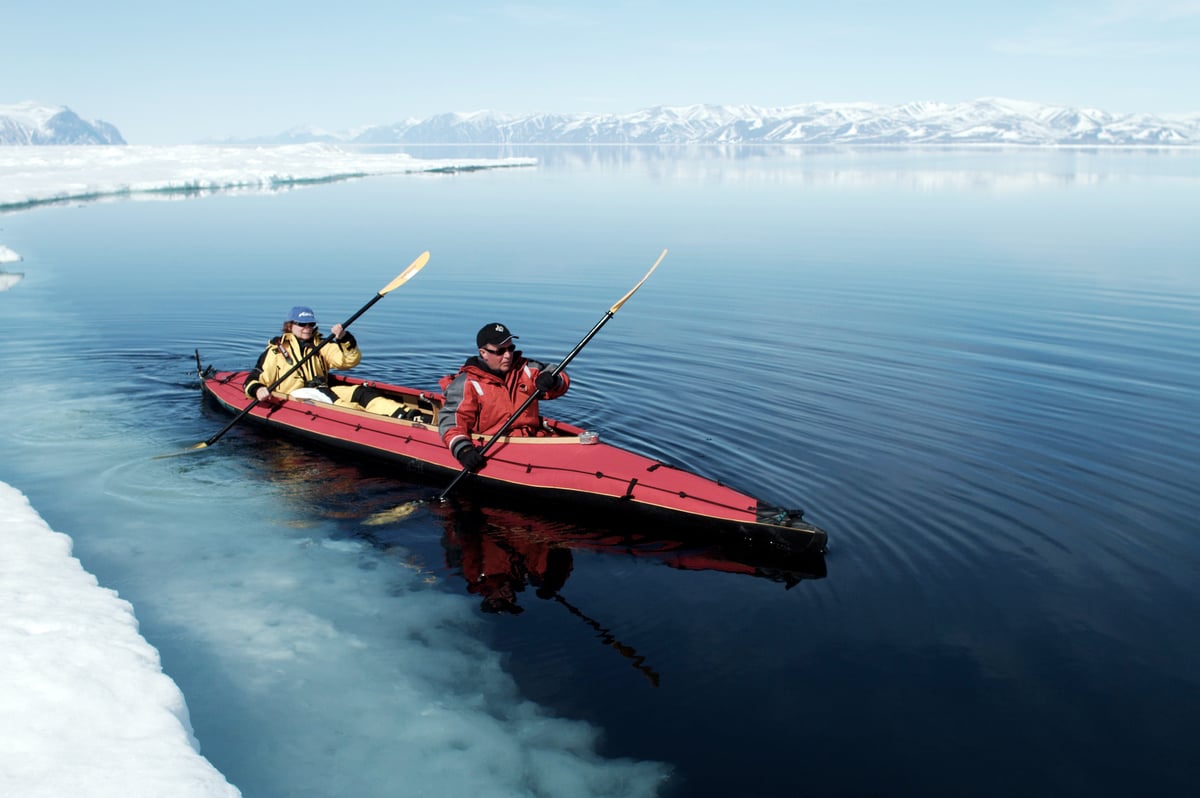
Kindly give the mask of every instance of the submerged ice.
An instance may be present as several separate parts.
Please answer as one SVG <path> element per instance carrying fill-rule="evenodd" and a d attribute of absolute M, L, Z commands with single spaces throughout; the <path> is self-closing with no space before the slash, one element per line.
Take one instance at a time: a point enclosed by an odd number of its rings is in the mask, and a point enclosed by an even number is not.
<path fill-rule="evenodd" d="M 0 795 L 210 798 L 283 795 L 343 795 L 648 796 L 656 795 L 670 771 L 665 764 L 603 757 L 599 729 L 581 721 L 553 716 L 521 695 L 498 654 L 483 642 L 474 600 L 429 587 L 426 574 L 364 544 L 310 529 L 311 518 L 271 518 L 279 497 L 268 498 L 236 474 L 208 472 L 194 461 L 173 478 L 149 469 L 143 430 L 129 430 L 119 419 L 119 397 L 92 396 L 84 403 L 22 402 L 21 418 L 4 435 L 16 488 L 0 482 L 0 666 Z M 305 148 L 281 150 L 269 166 L 248 171 L 243 152 L 171 153 L 90 148 L 91 165 L 35 169 L 0 159 L 1 205 L 18 206 L 69 197 L 196 186 L 270 186 L 282 175 L 301 181 L 343 176 L 355 159 Z M 72 527 L 52 532 L 18 488 L 23 480 L 42 485 L 55 478 L 99 505 L 54 508 Z M 354 169 L 371 174 L 447 166 L 405 158 L 358 160 Z M 89 557 L 74 553 L 123 584 L 121 596 L 101 585 L 72 555 L 72 539 L 85 534 Z M 66 445 L 73 451 L 65 471 L 44 474 L 36 465 Z M 50 393 L 57 377 L 49 372 L 21 389 L 30 399 Z M 4 263 L 22 259 L 0 244 Z M 261 519 L 247 535 L 246 518 Z M 141 635 L 154 629 L 154 647 Z"/>
<path fill-rule="evenodd" d="M 470 598 L 427 588 L 420 568 L 377 568 L 379 553 L 359 542 L 283 535 L 229 550 L 223 542 L 203 547 L 197 559 L 205 563 L 170 575 L 168 559 L 186 556 L 196 541 L 168 545 L 146 562 L 161 574 L 162 605 L 156 612 L 194 639 L 205 656 L 178 665 L 181 680 L 197 688 L 197 700 L 227 702 L 229 718 L 210 739 L 194 738 L 183 695 L 161 668 L 157 651 L 138 635 L 132 607 L 80 568 L 67 536 L 50 531 L 17 490 L 0 484 L 4 555 L 0 592 L 6 680 L 0 692 L 0 785 L 11 795 L 228 796 L 242 794 L 393 795 L 399 782 L 406 794 L 475 794 L 529 796 L 654 796 L 669 772 L 658 763 L 606 759 L 597 754 L 599 730 L 585 723 L 551 716 L 521 696 L 496 654 L 477 638 L 478 615 Z M 112 791 L 90 787 L 112 773 L 121 774 Z M 258 567 L 230 568 L 233 557 L 250 558 Z M 226 766 L 224 777 L 200 753 Z"/>

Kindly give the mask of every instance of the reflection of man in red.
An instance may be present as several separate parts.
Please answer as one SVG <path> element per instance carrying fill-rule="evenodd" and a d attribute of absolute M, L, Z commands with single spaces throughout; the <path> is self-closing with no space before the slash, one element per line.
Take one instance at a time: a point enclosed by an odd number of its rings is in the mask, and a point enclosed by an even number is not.
<path fill-rule="evenodd" d="M 484 612 L 520 614 L 524 609 L 517 604 L 516 594 L 524 591 L 526 584 L 534 585 L 538 598 L 551 599 L 564 584 L 573 567 L 572 555 L 568 549 L 521 534 L 518 529 L 507 535 L 497 528 L 467 529 L 474 524 L 456 523 L 448 526 L 443 541 L 448 565 L 458 569 L 467 583 L 468 592 L 482 597 L 481 608 Z"/>

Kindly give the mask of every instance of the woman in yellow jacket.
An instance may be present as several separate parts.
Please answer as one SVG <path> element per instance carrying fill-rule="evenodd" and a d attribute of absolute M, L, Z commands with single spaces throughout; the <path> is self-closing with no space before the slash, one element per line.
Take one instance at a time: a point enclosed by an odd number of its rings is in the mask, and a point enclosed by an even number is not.
<path fill-rule="evenodd" d="M 407 409 L 401 403 L 383 396 L 376 390 L 367 386 L 328 385 L 328 373 L 334 369 L 351 369 L 361 362 L 362 355 L 355 338 L 339 324 L 334 324 L 330 330 L 332 340 L 323 346 L 313 310 L 305 305 L 292 308 L 283 326 L 282 335 L 271 340 L 247 378 L 244 389 L 247 397 L 263 401 L 271 396 L 270 388 L 279 378 L 303 360 L 313 347 L 320 347 L 318 352 L 274 388 L 279 392 L 304 398 L 310 398 L 380 414 L 402 417 Z"/>

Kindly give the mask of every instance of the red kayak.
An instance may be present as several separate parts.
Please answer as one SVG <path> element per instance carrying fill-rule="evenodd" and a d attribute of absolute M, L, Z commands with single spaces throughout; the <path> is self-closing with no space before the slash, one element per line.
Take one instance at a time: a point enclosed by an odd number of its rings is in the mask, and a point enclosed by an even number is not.
<path fill-rule="evenodd" d="M 564 507 L 578 507 L 582 512 L 607 511 L 718 534 L 723 538 L 795 552 L 823 552 L 827 533 L 802 520 L 802 512 L 773 506 L 718 482 L 599 440 L 595 434 L 561 421 L 543 418 L 549 437 L 502 437 L 490 446 L 486 467 L 462 483 L 465 490 L 497 490 L 505 496 L 536 497 Z M 331 383 L 353 385 L 366 384 L 412 408 L 406 420 L 277 393 L 252 408 L 245 419 L 275 432 L 396 464 L 424 477 L 449 480 L 463 470 L 437 434 L 437 415 L 444 401 L 441 394 L 332 374 Z M 239 413 L 252 403 L 242 390 L 248 372 L 216 371 L 210 366 L 201 370 L 196 359 L 203 392 L 228 412 Z"/>

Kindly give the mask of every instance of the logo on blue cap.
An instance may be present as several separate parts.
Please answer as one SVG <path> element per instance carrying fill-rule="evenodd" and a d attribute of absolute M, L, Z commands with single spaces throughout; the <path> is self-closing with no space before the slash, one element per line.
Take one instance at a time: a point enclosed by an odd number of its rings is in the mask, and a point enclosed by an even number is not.
<path fill-rule="evenodd" d="M 294 306 L 291 310 L 288 316 L 287 320 L 291 322 L 296 322 L 304 324 L 309 323 L 316 323 L 315 314 L 311 308 L 304 306 Z"/>

